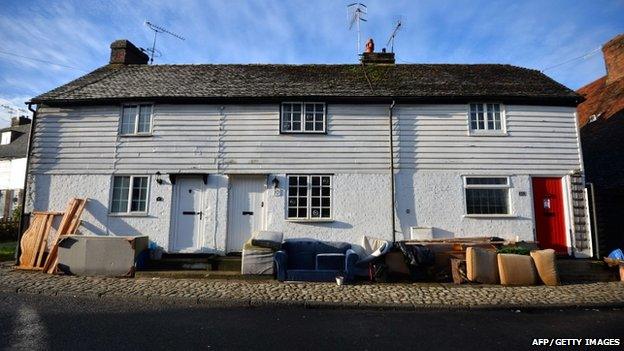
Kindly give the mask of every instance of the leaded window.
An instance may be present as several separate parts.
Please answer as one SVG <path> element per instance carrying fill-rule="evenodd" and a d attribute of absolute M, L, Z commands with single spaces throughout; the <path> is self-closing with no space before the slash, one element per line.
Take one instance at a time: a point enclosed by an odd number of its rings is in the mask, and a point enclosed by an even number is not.
<path fill-rule="evenodd" d="M 332 177 L 328 175 L 288 175 L 287 219 L 315 220 L 332 219 L 331 199 L 332 191 Z"/>

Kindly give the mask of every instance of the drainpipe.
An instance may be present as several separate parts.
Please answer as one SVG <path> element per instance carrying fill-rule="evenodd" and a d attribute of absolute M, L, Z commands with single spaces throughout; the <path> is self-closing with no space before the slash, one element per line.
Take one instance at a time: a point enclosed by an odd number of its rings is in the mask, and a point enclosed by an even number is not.
<path fill-rule="evenodd" d="M 25 229 L 25 208 L 27 192 L 28 181 L 28 177 L 30 166 L 30 157 L 34 135 L 37 114 L 37 110 L 32 108 L 32 103 L 28 101 L 28 110 L 32 112 L 32 117 L 29 134 L 29 138 L 27 148 L 26 162 L 25 177 L 23 187 L 23 192 L 21 202 L 21 210 L 19 223 L 18 230 L 18 236 L 16 245 L 15 256 L 15 264 L 19 266 L 19 258 L 21 254 L 20 242 L 22 237 L 23 232 Z"/>
<path fill-rule="evenodd" d="M 595 195 L 594 184 L 591 182 L 587 182 L 586 184 L 589 189 L 589 192 L 591 201 L 589 204 L 591 208 L 591 214 L 590 219 L 591 227 L 591 231 L 593 235 L 594 252 L 592 253 L 596 259 L 600 258 L 599 233 L 598 229 L 596 207 Z"/>
<path fill-rule="evenodd" d="M 395 100 L 393 99 L 389 107 L 389 133 L 390 155 L 390 165 L 391 187 L 391 203 L 392 215 L 391 219 L 392 223 L 392 239 L 393 243 L 396 242 L 396 238 L 395 203 L 395 187 L 394 164 L 393 131 L 393 110 L 395 106 Z"/>

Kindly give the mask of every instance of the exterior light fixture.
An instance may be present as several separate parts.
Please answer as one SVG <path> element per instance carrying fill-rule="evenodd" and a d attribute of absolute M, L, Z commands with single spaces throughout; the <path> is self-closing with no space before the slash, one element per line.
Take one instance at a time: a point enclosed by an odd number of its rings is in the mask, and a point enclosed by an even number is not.
<path fill-rule="evenodd" d="M 162 184 L 163 182 L 162 175 L 160 171 L 157 171 L 156 174 L 156 181 L 158 184 Z"/>
<path fill-rule="evenodd" d="M 274 189 L 278 189 L 279 185 L 279 181 L 277 177 L 274 177 L 272 181 L 272 183 L 274 187 Z"/>

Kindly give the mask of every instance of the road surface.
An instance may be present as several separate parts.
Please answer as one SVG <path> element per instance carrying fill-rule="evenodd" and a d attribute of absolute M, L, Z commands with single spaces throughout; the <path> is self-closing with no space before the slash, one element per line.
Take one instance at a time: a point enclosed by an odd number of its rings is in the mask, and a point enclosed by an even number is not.
<path fill-rule="evenodd" d="M 156 302 L 131 302 L 109 298 L 86 298 L 0 293 L 0 349 L 116 350 L 163 349 L 175 350 L 204 349 L 220 350 L 225 349 L 294 350 L 331 349 L 380 350 L 385 349 L 408 350 L 439 350 L 444 349 L 477 350 L 499 349 L 510 350 L 537 349 L 532 344 L 535 339 L 564 338 L 624 338 L 624 311 L 615 309 L 597 310 L 511 311 L 441 311 L 419 312 L 334 310 L 316 310 L 297 308 L 240 308 L 214 307 Z"/>

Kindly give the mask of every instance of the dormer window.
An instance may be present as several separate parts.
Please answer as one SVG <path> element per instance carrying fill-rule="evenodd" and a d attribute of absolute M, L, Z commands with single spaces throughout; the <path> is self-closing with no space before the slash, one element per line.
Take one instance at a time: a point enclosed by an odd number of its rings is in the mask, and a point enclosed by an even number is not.
<path fill-rule="evenodd" d="M 471 103 L 469 109 L 469 126 L 472 134 L 504 134 L 504 115 L 502 106 L 498 103 Z"/>
<path fill-rule="evenodd" d="M 120 134 L 123 135 L 151 135 L 152 115 L 153 106 L 150 104 L 129 104 L 123 106 L 122 110 Z"/>
<path fill-rule="evenodd" d="M 286 102 L 281 104 L 281 133 L 325 133 L 326 127 L 326 111 L 324 103 L 314 102 Z"/>
<path fill-rule="evenodd" d="M 3 145 L 7 145 L 11 143 L 12 133 L 12 131 L 8 131 L 6 132 L 2 132 L 1 136 L 1 140 L 0 144 Z"/>

